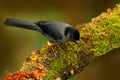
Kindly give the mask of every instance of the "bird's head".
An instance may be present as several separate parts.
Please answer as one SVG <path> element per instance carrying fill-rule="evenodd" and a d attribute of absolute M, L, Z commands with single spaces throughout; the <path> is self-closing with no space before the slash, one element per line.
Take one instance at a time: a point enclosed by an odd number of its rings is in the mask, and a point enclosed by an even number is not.
<path fill-rule="evenodd" d="M 74 42 L 78 44 L 79 38 L 80 38 L 80 34 L 78 30 L 73 27 L 66 27 L 65 31 L 65 35 L 69 40 Z"/>

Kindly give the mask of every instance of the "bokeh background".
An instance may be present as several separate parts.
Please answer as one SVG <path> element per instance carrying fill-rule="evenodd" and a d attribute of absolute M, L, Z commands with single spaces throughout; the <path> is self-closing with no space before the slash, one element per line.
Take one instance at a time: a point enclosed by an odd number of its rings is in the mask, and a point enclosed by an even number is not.
<path fill-rule="evenodd" d="M 2 80 L 4 74 L 6 74 L 10 72 L 17 71 L 22 65 L 22 63 L 25 59 L 31 52 L 40 48 L 45 44 L 47 40 L 44 36 L 39 33 L 34 31 L 11 27 L 4 25 L 4 20 L 7 18 L 16 18 L 25 20 L 33 22 L 40 20 L 54 20 L 63 21 L 68 23 L 74 26 L 78 25 L 76 24 L 81 24 L 85 23 L 90 22 L 91 18 L 98 16 L 100 13 L 105 12 L 107 8 L 113 8 L 116 4 L 120 3 L 120 0 L 0 0 L 0 80 Z M 108 54 L 104 56 L 98 58 L 92 61 L 91 62 L 77 77 L 79 78 L 78 80 L 120 80 L 120 49 L 115 49 Z M 77 79 L 74 79 L 72 80 L 76 80 Z"/>

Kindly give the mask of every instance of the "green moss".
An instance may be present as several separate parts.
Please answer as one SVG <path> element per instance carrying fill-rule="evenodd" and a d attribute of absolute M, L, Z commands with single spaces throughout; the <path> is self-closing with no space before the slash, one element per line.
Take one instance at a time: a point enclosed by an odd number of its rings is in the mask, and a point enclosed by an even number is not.
<path fill-rule="evenodd" d="M 50 69 L 48 73 L 49 74 L 47 78 L 49 79 L 47 80 L 49 80 L 50 77 L 51 80 L 56 78 L 59 77 L 60 77 L 63 75 L 69 75 L 71 73 L 69 73 L 71 68 L 77 69 L 78 67 L 78 61 L 77 52 L 75 51 L 79 51 L 78 47 L 79 46 L 72 42 L 67 43 L 69 44 L 65 44 L 59 45 L 59 49 L 57 44 L 57 46 L 55 45 L 53 45 L 57 47 L 56 48 L 54 47 L 55 50 L 57 50 L 57 55 L 60 57 L 58 59 L 54 58 L 50 58 L 51 64 Z M 69 47 L 65 47 L 68 46 L 69 45 Z M 60 73 L 61 73 L 63 74 L 61 75 Z"/>
<path fill-rule="evenodd" d="M 80 41 L 82 41 L 82 45 L 86 45 L 84 46 L 86 50 L 87 52 L 88 50 L 87 54 L 92 53 L 95 55 L 93 56 L 100 56 L 105 54 L 111 50 L 115 48 L 116 48 L 120 47 L 120 42 L 119 44 L 120 40 L 120 5 L 116 5 L 118 6 L 112 10 L 108 9 L 108 12 L 107 13 L 103 13 L 99 16 L 96 18 L 92 20 L 93 21 L 84 27 L 90 27 L 88 28 L 82 29 L 81 32 L 82 35 L 80 36 L 84 38 L 84 39 Z M 79 25 L 78 28 L 80 27 Z"/>

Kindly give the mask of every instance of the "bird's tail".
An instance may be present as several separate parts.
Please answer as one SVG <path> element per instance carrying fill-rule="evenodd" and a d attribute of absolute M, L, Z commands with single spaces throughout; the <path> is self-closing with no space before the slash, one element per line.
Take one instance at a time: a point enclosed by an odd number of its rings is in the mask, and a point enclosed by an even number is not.
<path fill-rule="evenodd" d="M 17 27 L 22 28 L 33 30 L 35 30 L 39 31 L 40 29 L 41 28 L 34 23 L 30 22 L 29 22 L 22 20 L 11 18 L 7 18 L 5 22 L 6 25 Z"/>

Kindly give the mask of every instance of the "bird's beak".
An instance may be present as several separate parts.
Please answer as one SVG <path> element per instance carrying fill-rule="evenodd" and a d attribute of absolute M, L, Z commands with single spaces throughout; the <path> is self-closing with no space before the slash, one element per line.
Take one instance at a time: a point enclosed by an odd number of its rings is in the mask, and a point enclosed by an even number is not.
<path fill-rule="evenodd" d="M 74 42 L 77 44 L 79 44 L 79 40 Z"/>
<path fill-rule="evenodd" d="M 80 43 L 79 40 L 75 41 L 75 42 L 79 47 L 80 45 L 79 46 Z"/>

